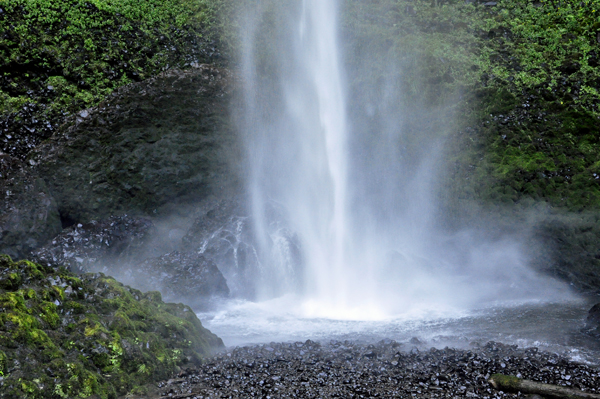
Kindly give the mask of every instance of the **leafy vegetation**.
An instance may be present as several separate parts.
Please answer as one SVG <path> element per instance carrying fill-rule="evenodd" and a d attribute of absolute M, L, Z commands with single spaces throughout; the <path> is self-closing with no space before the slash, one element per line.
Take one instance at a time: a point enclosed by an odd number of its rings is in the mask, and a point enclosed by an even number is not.
<path fill-rule="evenodd" d="M 145 384 L 161 379 L 168 378 L 182 366 L 196 364 L 213 349 L 223 345 L 221 340 L 203 328 L 191 309 L 181 304 L 164 304 L 158 292 L 141 293 L 103 275 L 90 275 L 76 276 L 64 270 L 57 270 L 26 261 L 14 262 L 7 256 L 0 255 L 0 398 L 84 398 L 94 395 L 104 398 L 112 398 L 130 391 L 142 393 Z"/>
<path fill-rule="evenodd" d="M 596 208 L 600 205 L 600 173 L 599 128 L 600 76 L 598 72 L 600 49 L 600 0 L 568 1 L 534 1 L 500 0 L 494 7 L 477 2 L 414 0 L 382 0 L 374 2 L 346 0 L 344 4 L 344 33 L 349 44 L 346 54 L 354 79 L 351 83 L 355 97 L 366 102 L 363 93 L 379 99 L 394 86 L 402 95 L 396 99 L 402 103 L 408 120 L 421 109 L 429 109 L 430 116 L 446 109 L 438 128 L 437 139 L 449 134 L 445 139 L 451 166 L 448 185 L 453 193 L 449 197 L 488 203 L 514 203 L 527 205 L 540 200 L 571 209 Z M 379 91 L 369 91 L 368 87 L 381 87 Z"/>

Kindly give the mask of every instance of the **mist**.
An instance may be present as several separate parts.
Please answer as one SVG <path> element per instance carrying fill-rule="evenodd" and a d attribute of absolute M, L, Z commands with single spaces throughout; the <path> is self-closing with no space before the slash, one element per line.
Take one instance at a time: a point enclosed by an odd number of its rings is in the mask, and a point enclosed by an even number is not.
<path fill-rule="evenodd" d="M 275 1 L 259 1 L 244 9 L 240 33 L 242 39 L 243 111 L 237 122 L 247 150 L 247 183 L 261 270 L 254 282 L 258 302 L 293 294 L 300 314 L 307 317 L 358 320 L 384 319 L 401 315 L 449 312 L 526 302 L 555 301 L 572 297 L 564 285 L 531 269 L 521 244 L 525 231 L 517 237 L 487 233 L 495 227 L 451 231 L 442 228 L 446 162 L 445 140 L 454 125 L 453 97 L 435 99 L 404 91 L 418 81 L 419 60 L 408 57 L 402 62 L 382 56 L 378 49 L 354 44 L 359 53 L 346 53 L 352 37 L 340 35 L 341 5 L 336 0 Z M 386 71 L 385 78 L 370 79 L 368 73 L 373 64 Z M 349 62 L 350 57 L 363 58 L 364 62 Z"/>

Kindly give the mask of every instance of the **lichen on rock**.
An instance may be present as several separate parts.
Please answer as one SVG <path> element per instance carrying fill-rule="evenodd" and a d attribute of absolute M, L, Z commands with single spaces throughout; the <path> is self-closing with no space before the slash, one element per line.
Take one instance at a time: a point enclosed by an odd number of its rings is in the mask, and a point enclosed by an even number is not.
<path fill-rule="evenodd" d="M 35 264 L 28 261 L 13 262 L 9 256 L 1 255 L 0 261 L 0 398 L 90 397 L 113 398 L 133 390 L 142 391 L 145 384 L 169 377 L 183 366 L 200 364 L 204 356 L 223 346 L 222 341 L 203 327 L 191 309 L 185 305 L 163 303 L 159 292 L 142 293 L 102 274 L 89 274 L 77 276 L 65 270 Z"/>

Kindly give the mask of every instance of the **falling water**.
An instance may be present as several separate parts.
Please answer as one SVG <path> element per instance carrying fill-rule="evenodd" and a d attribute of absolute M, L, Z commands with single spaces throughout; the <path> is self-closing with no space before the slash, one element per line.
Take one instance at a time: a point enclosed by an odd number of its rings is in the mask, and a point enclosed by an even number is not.
<path fill-rule="evenodd" d="M 407 157 L 398 144 L 407 133 L 402 128 L 405 111 L 395 106 L 401 93 L 389 92 L 374 103 L 363 100 L 366 114 L 379 113 L 378 129 L 368 126 L 370 118 L 351 117 L 347 111 L 347 95 L 338 28 L 339 5 L 336 0 L 262 0 L 246 10 L 246 21 L 242 31 L 243 42 L 244 114 L 239 128 L 245 134 L 248 153 L 248 181 L 260 267 L 257 283 L 258 301 L 294 294 L 293 304 L 303 317 L 322 317 L 334 319 L 374 320 L 397 316 L 452 315 L 477 307 L 528 301 L 551 300 L 569 296 L 560 284 L 531 271 L 517 241 L 510 239 L 485 240 L 481 234 L 466 232 L 448 236 L 434 228 L 436 172 L 441 167 L 440 140 L 422 140 L 425 147 Z"/>
<path fill-rule="evenodd" d="M 275 120 L 261 120 L 256 124 L 257 115 L 265 110 L 256 107 L 258 80 L 254 63 L 256 59 L 252 53 L 246 56 L 246 78 L 250 83 L 247 103 L 254 125 L 249 128 L 253 133 L 249 138 L 253 176 L 251 183 L 255 213 L 258 217 L 258 235 L 262 237 L 263 248 L 278 242 L 268 228 L 265 213 L 270 201 L 279 201 L 288 213 L 291 228 L 301 237 L 305 271 L 287 269 L 282 291 L 302 289 L 309 297 L 332 301 L 331 305 L 343 305 L 346 300 L 346 286 L 343 279 L 347 242 L 347 182 L 348 160 L 345 100 L 337 34 L 337 6 L 335 1 L 304 0 L 296 11 L 294 22 L 281 33 L 293 48 L 285 50 L 278 47 L 284 57 L 281 61 L 278 79 L 280 85 L 277 100 L 267 99 L 267 107 L 279 108 L 274 104 L 280 100 L 284 103 Z M 271 258 L 269 275 L 281 276 L 280 265 Z M 268 280 L 262 283 L 268 286 L 281 285 L 282 281 Z M 289 278 L 290 273 L 304 273 L 296 279 Z M 289 284 L 294 281 L 299 284 L 300 280 L 305 282 L 304 286 Z M 273 289 L 263 287 L 263 292 L 273 293 Z M 276 244 L 274 250 L 262 252 L 279 251 Z"/>

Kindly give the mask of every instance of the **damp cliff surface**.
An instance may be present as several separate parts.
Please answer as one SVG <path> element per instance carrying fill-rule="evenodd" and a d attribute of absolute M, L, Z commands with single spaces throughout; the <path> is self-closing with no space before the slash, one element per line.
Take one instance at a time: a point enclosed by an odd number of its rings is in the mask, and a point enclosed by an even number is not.
<path fill-rule="evenodd" d="M 183 304 L 163 303 L 158 292 L 142 293 L 101 274 L 75 275 L 64 270 L 43 266 L 26 261 L 13 262 L 8 256 L 0 256 L 0 372 L 0 398 L 88 397 L 94 395 L 103 398 L 113 398 L 131 391 L 143 393 L 147 384 L 160 379 L 169 378 L 183 367 L 199 365 L 204 357 L 224 346 L 220 339 L 204 328 L 191 309 Z"/>
<path fill-rule="evenodd" d="M 58 205 L 61 216 L 66 224 L 80 223 L 116 214 L 131 213 L 154 214 L 162 206 L 201 200 L 211 194 L 235 190 L 239 155 L 235 133 L 229 124 L 229 95 L 234 82 L 228 70 L 205 65 L 185 71 L 171 70 L 143 82 L 125 87 L 115 92 L 95 108 L 83 111 L 58 133 L 34 150 L 30 157 L 43 179 L 47 181 Z"/>
<path fill-rule="evenodd" d="M 31 151 L 27 163 L 15 160 L 3 175 L 3 207 L 6 211 L 1 218 L 11 222 L 3 223 L 0 250 L 16 257 L 26 256 L 30 251 L 48 242 L 57 232 L 57 215 L 63 228 L 82 223 L 104 220 L 113 215 L 160 216 L 191 203 L 197 203 L 210 196 L 228 197 L 240 191 L 241 148 L 229 119 L 230 96 L 235 84 L 232 72 L 204 64 L 185 71 L 170 70 L 143 82 L 123 87 L 105 99 L 100 105 L 82 111 L 67 121 L 55 135 Z"/>

